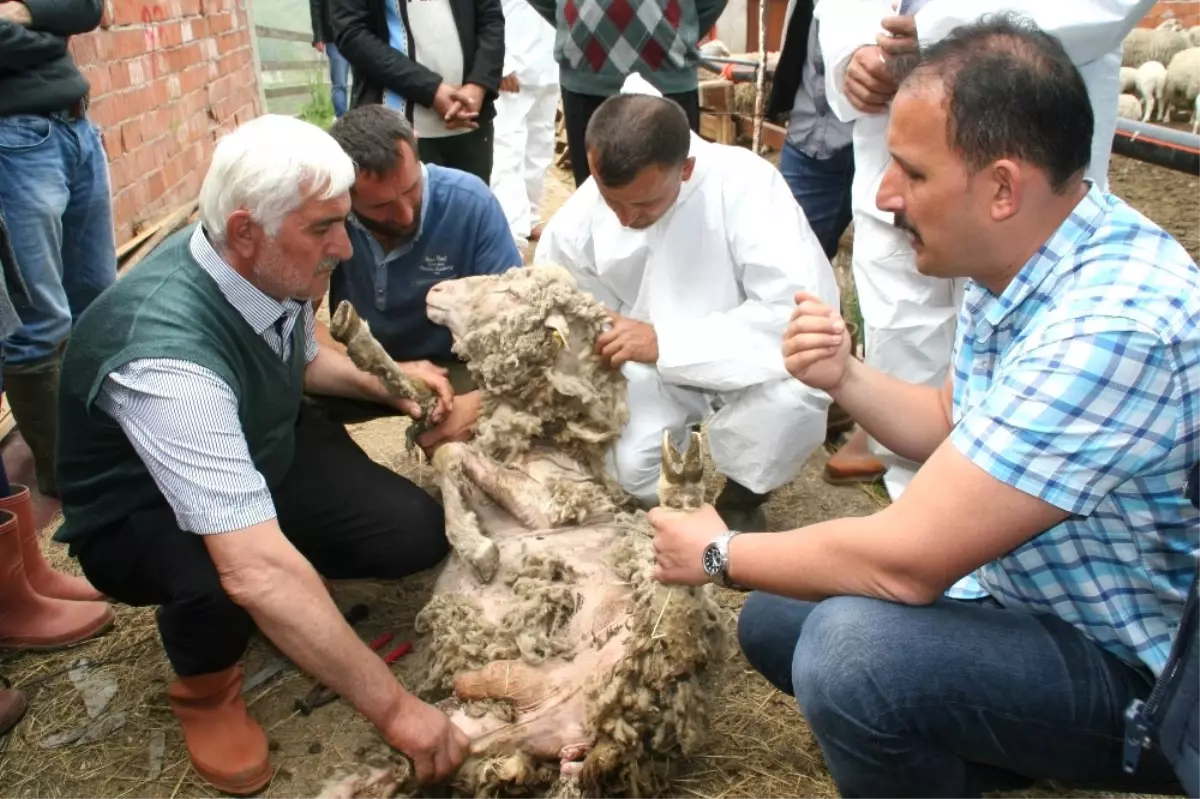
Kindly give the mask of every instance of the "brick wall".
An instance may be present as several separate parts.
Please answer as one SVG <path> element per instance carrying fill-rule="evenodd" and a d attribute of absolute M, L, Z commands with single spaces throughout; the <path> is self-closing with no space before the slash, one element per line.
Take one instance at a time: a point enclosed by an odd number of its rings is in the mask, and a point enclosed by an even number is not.
<path fill-rule="evenodd" d="M 1173 18 L 1178 19 L 1185 29 L 1200 24 L 1200 0 L 1158 0 L 1138 25 L 1141 27 L 1155 27 L 1166 19 Z"/>
<path fill-rule="evenodd" d="M 142 225 L 196 196 L 217 137 L 261 113 L 250 18 L 246 12 L 246 0 L 107 0 L 102 26 L 92 33 L 72 38 L 71 48 L 77 62 L 91 86 L 91 118 L 102 130 L 110 164 L 114 215 L 118 245 L 132 237 Z"/>

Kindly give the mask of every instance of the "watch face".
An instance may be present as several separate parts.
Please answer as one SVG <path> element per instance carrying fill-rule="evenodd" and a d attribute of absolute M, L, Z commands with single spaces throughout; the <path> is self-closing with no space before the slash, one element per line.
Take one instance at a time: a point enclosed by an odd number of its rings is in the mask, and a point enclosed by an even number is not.
<path fill-rule="evenodd" d="M 722 559 L 719 551 L 715 544 L 709 544 L 704 551 L 703 562 L 704 568 L 707 574 L 711 576 L 718 574 L 722 571 Z"/>

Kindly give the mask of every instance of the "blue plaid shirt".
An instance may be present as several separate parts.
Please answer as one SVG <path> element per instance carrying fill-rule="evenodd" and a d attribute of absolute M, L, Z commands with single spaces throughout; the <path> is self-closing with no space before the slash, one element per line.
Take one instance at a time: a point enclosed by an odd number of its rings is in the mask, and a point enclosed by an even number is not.
<path fill-rule="evenodd" d="M 966 577 L 946 592 L 957 599 L 990 595 L 1006 607 L 1053 614 L 1072 624 L 1112 654 L 1159 675 L 1165 662 L 1197 564 L 1200 517 L 1183 496 L 1186 473 L 1200 458 L 1200 271 L 1177 241 L 1122 201 L 1093 187 L 1066 220 L 999 297 L 973 281 L 967 285 L 953 360 L 953 445 L 995 478 L 1072 514 L 1069 518 Z"/>

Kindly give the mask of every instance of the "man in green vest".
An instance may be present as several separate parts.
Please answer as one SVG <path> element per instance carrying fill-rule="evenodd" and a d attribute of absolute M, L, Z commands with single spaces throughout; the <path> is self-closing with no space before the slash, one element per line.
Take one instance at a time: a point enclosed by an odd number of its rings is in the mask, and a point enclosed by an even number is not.
<path fill-rule="evenodd" d="M 248 122 L 219 142 L 200 193 L 200 224 L 176 234 L 89 307 L 71 339 L 62 370 L 58 475 L 65 522 L 58 533 L 99 591 L 131 606 L 157 606 L 158 631 L 177 677 L 168 690 L 171 709 L 183 729 L 193 767 L 208 783 L 229 794 L 258 792 L 271 778 L 267 739 L 242 700 L 243 671 L 239 661 L 256 626 L 302 670 L 333 689 L 376 725 L 385 741 L 411 758 L 419 780 L 440 780 L 456 770 L 467 752 L 467 738 L 443 713 L 408 693 L 340 615 L 320 578 L 398 578 L 436 565 L 447 553 L 442 507 L 416 486 L 375 463 L 336 425 L 302 404 L 305 391 L 390 404 L 413 416 L 420 413 L 412 404 L 391 399 L 378 379 L 358 370 L 340 350 L 316 345 L 312 300 L 325 296 L 331 271 L 352 252 L 345 227 L 355 166 L 333 139 L 315 126 L 288 117 L 267 116 Z"/>

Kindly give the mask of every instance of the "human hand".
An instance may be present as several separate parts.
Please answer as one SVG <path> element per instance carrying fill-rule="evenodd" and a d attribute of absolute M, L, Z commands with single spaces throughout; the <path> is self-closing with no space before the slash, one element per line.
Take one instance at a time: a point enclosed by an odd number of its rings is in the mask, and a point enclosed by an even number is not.
<path fill-rule="evenodd" d="M 432 109 L 441 117 L 448 122 L 452 115 L 461 110 L 461 101 L 455 96 L 459 88 L 442 81 L 436 90 L 432 105 Z"/>
<path fill-rule="evenodd" d="M 520 84 L 514 72 L 504 77 L 503 77 L 499 86 L 499 90 L 503 92 L 515 93 L 520 91 Z"/>
<path fill-rule="evenodd" d="M 400 705 L 398 710 L 380 731 L 387 744 L 412 760 L 413 772 L 419 784 L 436 784 L 444 781 L 456 771 L 469 753 L 470 741 L 467 735 L 440 710 L 410 695 Z"/>
<path fill-rule="evenodd" d="M 843 89 L 849 102 L 860 111 L 870 114 L 881 113 L 887 110 L 888 105 L 896 90 L 894 79 L 883 50 L 877 45 L 862 46 L 855 51 L 849 63 L 843 85 Z"/>
<path fill-rule="evenodd" d="M 728 529 L 713 506 L 707 504 L 694 511 L 680 511 L 657 507 L 650 510 L 647 516 L 655 532 L 653 543 L 655 554 L 654 579 L 664 584 L 697 586 L 709 582 L 709 577 L 703 566 L 703 554 L 708 545 L 719 535 Z"/>
<path fill-rule="evenodd" d="M 451 129 L 461 128 L 478 129 L 477 119 L 484 95 L 484 89 L 476 84 L 466 84 L 453 92 L 454 103 L 443 117 L 447 127 Z"/>
<path fill-rule="evenodd" d="M 17 0 L 4 0 L 0 5 L 0 21 L 5 21 L 26 27 L 32 24 L 32 17 L 28 7 L 24 3 Z"/>
<path fill-rule="evenodd" d="M 648 323 L 632 319 L 616 313 L 611 313 L 612 325 L 596 339 L 595 351 L 610 369 L 617 369 L 624 363 L 629 361 L 648 364 L 655 364 L 659 356 L 657 336 L 653 326 Z"/>
<path fill-rule="evenodd" d="M 823 303 L 811 294 L 800 292 L 795 295 L 796 307 L 784 335 L 782 350 L 787 371 L 798 380 L 811 387 L 829 392 L 839 387 L 845 378 L 850 357 L 851 338 L 839 313 Z"/>
<path fill-rule="evenodd" d="M 325 53 L 326 50 L 324 42 L 314 42 L 313 45 L 314 49 L 321 53 Z"/>
<path fill-rule="evenodd" d="M 438 396 L 439 401 L 431 415 L 431 421 L 436 424 L 442 420 L 452 409 L 454 402 L 454 391 L 447 376 L 449 371 L 426 360 L 397 362 L 397 366 L 411 380 L 416 380 L 423 383 Z"/>
<path fill-rule="evenodd" d="M 481 393 L 477 390 L 456 397 L 450 412 L 437 426 L 419 435 L 416 440 L 429 457 L 432 451 L 442 444 L 455 441 L 459 442 L 469 440 L 480 412 L 481 404 Z"/>
<path fill-rule="evenodd" d="M 919 50 L 914 17 L 910 15 L 885 17 L 881 23 L 886 33 L 877 35 L 877 43 L 886 58 L 894 58 L 915 53 Z"/>

